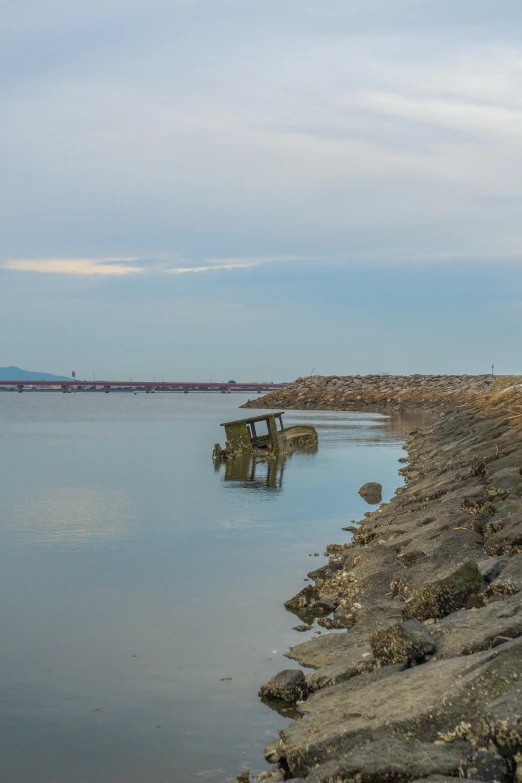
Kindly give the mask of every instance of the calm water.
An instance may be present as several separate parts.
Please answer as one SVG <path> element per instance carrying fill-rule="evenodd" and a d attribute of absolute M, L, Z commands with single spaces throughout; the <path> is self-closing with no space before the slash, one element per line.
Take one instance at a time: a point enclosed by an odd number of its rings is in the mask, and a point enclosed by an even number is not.
<path fill-rule="evenodd" d="M 221 783 L 244 766 L 263 769 L 262 748 L 285 724 L 285 719 L 258 702 L 257 689 L 277 671 L 290 665 L 281 653 L 309 636 L 291 630 L 299 620 L 284 610 L 283 601 L 301 589 L 307 571 L 324 563 L 324 545 L 350 539 L 340 528 L 369 509 L 356 491 L 368 479 L 382 482 L 386 499 L 396 488 L 402 439 L 412 423 L 359 414 L 294 412 L 287 414 L 286 424 L 304 420 L 318 427 L 320 443 L 318 454 L 293 455 L 275 477 L 266 478 L 266 465 L 259 466 L 254 480 L 224 481 L 224 471 L 215 472 L 211 457 L 213 444 L 224 437 L 219 422 L 243 415 L 236 409 L 247 398 L 237 395 L 4 393 L 0 395 L 0 451 L 2 486 L 0 497 L 0 629 L 0 780 L 12 783 Z"/>

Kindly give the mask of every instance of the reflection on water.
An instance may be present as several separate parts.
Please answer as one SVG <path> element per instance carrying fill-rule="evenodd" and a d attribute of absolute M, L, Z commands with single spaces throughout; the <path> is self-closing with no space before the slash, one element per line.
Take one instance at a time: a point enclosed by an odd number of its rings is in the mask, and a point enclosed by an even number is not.
<path fill-rule="evenodd" d="M 44 488 L 31 494 L 22 501 L 18 500 L 12 503 L 8 516 L 8 524 L 30 537 L 33 542 L 77 545 L 126 538 L 132 535 L 132 523 L 134 516 L 132 505 L 125 493 L 114 488 L 95 486 L 63 486 L 52 489 Z"/>
<path fill-rule="evenodd" d="M 286 458 L 285 454 L 268 458 L 249 453 L 223 459 L 219 456 L 214 459 L 215 472 L 220 472 L 220 468 L 224 468 L 224 482 L 234 482 L 236 486 L 241 486 L 248 489 L 263 490 L 282 490 Z"/>

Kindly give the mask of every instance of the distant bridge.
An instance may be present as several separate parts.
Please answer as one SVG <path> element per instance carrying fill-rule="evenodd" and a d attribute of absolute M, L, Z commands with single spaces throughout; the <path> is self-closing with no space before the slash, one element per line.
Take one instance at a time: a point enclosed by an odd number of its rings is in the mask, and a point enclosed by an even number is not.
<path fill-rule="evenodd" d="M 15 387 L 19 392 L 28 391 L 34 388 L 39 389 L 60 390 L 65 393 L 80 391 L 103 391 L 107 393 L 112 389 L 152 392 L 161 391 L 190 393 L 188 392 L 254 392 L 259 393 L 281 388 L 286 384 L 264 383 L 247 383 L 185 382 L 147 381 L 143 382 L 105 381 L 81 381 L 77 380 L 65 381 L 31 381 L 9 380 L 0 382 L 0 387 Z"/>

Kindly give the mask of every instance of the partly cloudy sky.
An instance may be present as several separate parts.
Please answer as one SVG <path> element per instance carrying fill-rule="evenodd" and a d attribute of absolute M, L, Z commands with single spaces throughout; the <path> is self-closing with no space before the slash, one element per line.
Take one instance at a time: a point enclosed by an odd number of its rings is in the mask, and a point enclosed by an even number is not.
<path fill-rule="evenodd" d="M 522 324 L 522 13 L 519 0 L 180 0 L 22 0 L 4 4 L 0 34 L 0 163 L 0 325 L 3 335 L 0 364 L 82 376 L 148 378 L 155 372 L 177 380 L 220 378 L 288 380 L 310 372 L 486 372 L 493 361 L 499 372 L 522 372 L 517 340 Z"/>

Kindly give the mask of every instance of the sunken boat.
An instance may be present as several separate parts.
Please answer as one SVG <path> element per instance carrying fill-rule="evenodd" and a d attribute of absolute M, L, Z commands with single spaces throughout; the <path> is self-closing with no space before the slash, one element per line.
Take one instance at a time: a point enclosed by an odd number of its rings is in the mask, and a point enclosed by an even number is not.
<path fill-rule="evenodd" d="M 226 442 L 224 450 L 218 443 L 214 449 L 214 456 L 224 458 L 249 453 L 271 456 L 290 453 L 296 450 L 316 451 L 318 446 L 318 437 L 316 429 L 310 425 L 293 425 L 286 428 L 283 421 L 284 412 L 280 411 L 223 423 L 221 425 L 225 430 Z"/>

